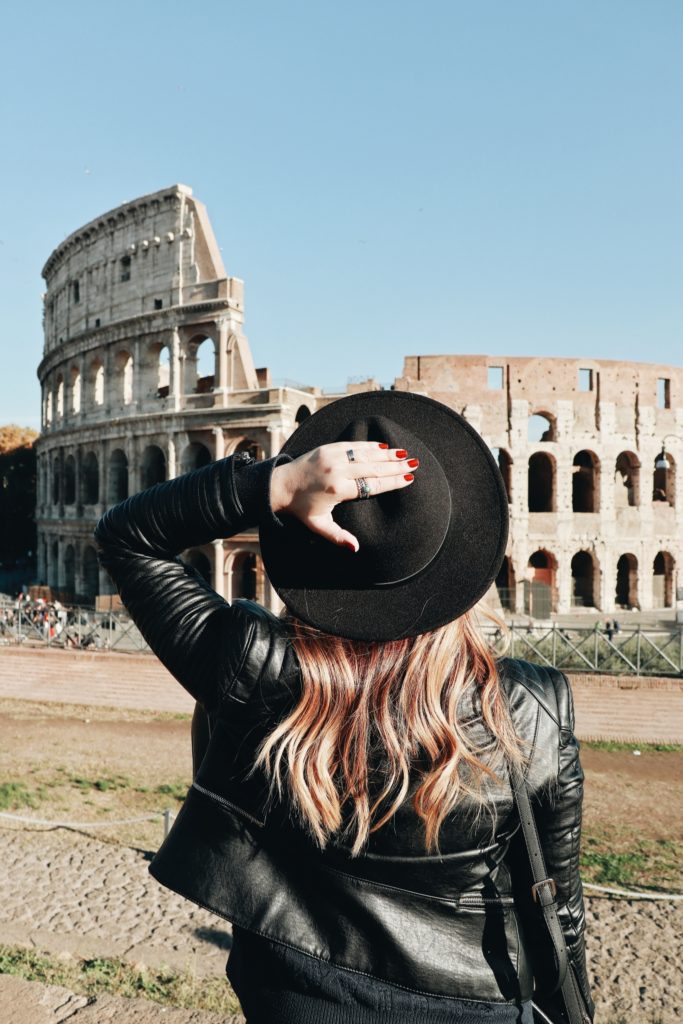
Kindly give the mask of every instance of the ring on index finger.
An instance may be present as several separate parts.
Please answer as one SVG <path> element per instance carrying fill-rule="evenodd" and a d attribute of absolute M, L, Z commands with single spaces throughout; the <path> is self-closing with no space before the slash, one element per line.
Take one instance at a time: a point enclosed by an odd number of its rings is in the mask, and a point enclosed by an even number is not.
<path fill-rule="evenodd" d="M 360 477 L 356 479 L 359 500 L 360 499 L 368 499 L 371 495 L 371 490 L 366 478 Z"/>
<path fill-rule="evenodd" d="M 351 463 L 356 461 L 355 454 L 352 448 L 346 451 L 346 454 L 349 462 L 351 462 Z"/>

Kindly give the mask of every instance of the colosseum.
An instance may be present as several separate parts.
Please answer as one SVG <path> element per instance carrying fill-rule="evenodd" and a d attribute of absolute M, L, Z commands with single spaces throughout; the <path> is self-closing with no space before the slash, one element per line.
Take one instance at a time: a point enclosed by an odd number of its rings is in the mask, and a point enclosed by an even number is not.
<path fill-rule="evenodd" d="M 227 275 L 205 208 L 185 185 L 177 185 L 123 205 L 80 228 L 55 249 L 45 264 L 44 354 L 38 370 L 42 393 L 42 434 L 38 447 L 38 575 L 65 598 L 89 603 L 112 592 L 108 577 L 99 570 L 91 531 L 104 508 L 135 491 L 242 449 L 264 458 L 275 453 L 300 420 L 336 397 L 316 387 L 273 381 L 268 369 L 255 367 L 244 332 L 243 281 Z M 389 386 L 430 395 L 456 409 L 483 435 L 498 460 L 508 490 L 511 518 L 509 548 L 496 586 L 502 609 L 541 618 L 569 611 L 671 608 L 676 599 L 676 568 L 683 557 L 683 424 L 683 369 L 617 361 L 453 355 L 405 357 L 403 374 Z M 275 609 L 279 603 L 262 570 L 255 530 L 183 554 L 225 598 L 252 597 Z M 348 390 L 380 387 L 371 379 Z"/>

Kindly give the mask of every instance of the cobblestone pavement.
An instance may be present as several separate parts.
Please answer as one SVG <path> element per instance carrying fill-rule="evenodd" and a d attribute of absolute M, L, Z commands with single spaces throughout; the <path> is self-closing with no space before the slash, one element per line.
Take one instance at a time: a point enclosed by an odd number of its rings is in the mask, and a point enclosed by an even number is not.
<path fill-rule="evenodd" d="M 0 933 L 5 943 L 28 944 L 54 954 L 66 952 L 86 957 L 118 956 L 135 963 L 188 969 L 202 976 L 223 974 L 230 942 L 229 925 L 159 886 L 147 872 L 149 854 L 58 830 L 39 833 L 1 829 L 0 834 Z M 589 963 L 600 1021 L 618 1020 L 620 1012 L 636 1024 L 683 1022 L 683 977 L 681 973 L 683 922 L 683 904 L 672 901 L 651 902 L 588 898 Z M 114 1020 L 123 1024 L 146 1024 L 158 1018 L 141 1015 L 118 1016 L 105 998 L 100 996 L 101 1016 L 87 1016 L 85 1003 L 75 1015 L 75 1022 Z M 213 1024 L 216 1015 L 191 1016 L 189 1011 L 164 1011 L 171 1024 Z M 43 1024 L 37 1013 L 34 1017 L 11 1019 L 12 1024 Z M 147 1003 L 134 1013 L 146 1012 Z M 50 1021 L 67 1019 L 52 1015 Z"/>

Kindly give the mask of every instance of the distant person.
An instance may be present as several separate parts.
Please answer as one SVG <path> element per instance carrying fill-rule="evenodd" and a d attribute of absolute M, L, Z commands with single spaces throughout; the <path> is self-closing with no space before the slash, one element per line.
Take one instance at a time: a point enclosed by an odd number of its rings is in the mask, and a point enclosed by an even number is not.
<path fill-rule="evenodd" d="M 184 806 L 149 870 L 162 884 L 233 922 L 233 943 L 226 971 L 250 1024 L 533 1024 L 532 998 L 554 1022 L 589 1023 L 593 1016 L 584 952 L 585 913 L 578 866 L 583 783 L 569 682 L 558 670 L 493 656 L 478 630 L 472 609 L 496 579 L 507 547 L 508 503 L 502 476 L 485 443 L 466 421 L 446 406 L 415 394 L 379 391 L 346 397 L 307 417 L 276 458 L 261 463 L 242 452 L 137 494 L 106 512 L 95 530 L 101 558 L 133 619 L 163 663 L 199 702 L 195 733 L 198 770 Z M 177 559 L 180 551 L 244 532 L 258 522 L 264 565 L 287 610 L 280 619 L 250 600 L 228 605 L 197 572 Z M 532 897 L 531 872 L 512 784 L 525 771 L 546 864 Z M 569 968 L 561 991 L 556 963 L 568 956 Z M 539 906 L 555 923 L 547 933 Z"/>

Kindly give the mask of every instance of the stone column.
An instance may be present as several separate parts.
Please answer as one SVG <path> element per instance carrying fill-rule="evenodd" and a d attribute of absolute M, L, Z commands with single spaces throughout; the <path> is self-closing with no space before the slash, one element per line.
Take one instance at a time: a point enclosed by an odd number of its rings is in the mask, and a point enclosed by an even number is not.
<path fill-rule="evenodd" d="M 213 570 L 213 586 L 216 592 L 222 597 L 224 596 L 224 574 L 223 569 L 225 557 L 222 539 L 216 539 L 212 542 L 214 559 Z"/>
<path fill-rule="evenodd" d="M 216 462 L 224 458 L 225 450 L 225 440 L 222 428 L 213 428 L 212 431 L 214 438 L 214 458 Z"/>
<path fill-rule="evenodd" d="M 569 613 L 571 606 L 571 591 L 572 581 L 570 561 L 565 558 L 561 558 L 556 554 L 557 561 L 556 578 L 556 582 L 558 598 L 557 612 L 563 614 Z"/>
<path fill-rule="evenodd" d="M 175 328 L 171 334 L 169 345 L 169 396 L 172 408 L 177 411 L 181 408 L 181 397 L 184 393 L 183 370 L 183 362 L 181 358 L 180 345 L 180 340 L 178 332 Z"/>
<path fill-rule="evenodd" d="M 127 449 L 128 463 L 128 491 L 129 495 L 136 493 L 141 489 L 141 480 L 140 447 L 139 438 L 135 435 L 131 435 L 126 438 L 125 448 Z"/>
<path fill-rule="evenodd" d="M 216 404 L 225 408 L 228 404 L 229 387 L 228 382 L 228 367 L 229 363 L 228 352 L 229 323 L 222 319 L 218 324 L 218 338 L 216 344 L 216 357 L 214 390 L 220 394 Z"/>
<path fill-rule="evenodd" d="M 144 373 L 141 361 L 142 346 L 139 337 L 134 340 L 132 356 L 133 360 L 132 404 L 132 407 L 137 410 L 142 407 L 144 397 L 143 392 Z"/>
<path fill-rule="evenodd" d="M 166 458 L 167 462 L 167 479 L 170 480 L 177 476 L 177 449 L 175 435 L 170 434 L 167 443 L 167 454 Z"/>
<path fill-rule="evenodd" d="M 83 455 L 81 447 L 79 445 L 74 452 L 74 476 L 75 498 L 76 512 L 78 517 L 81 517 L 83 512 L 82 489 L 82 461 Z"/>
<path fill-rule="evenodd" d="M 108 445 L 104 442 L 100 442 L 96 449 L 98 461 L 99 499 L 98 506 L 100 514 L 103 514 L 107 504 L 108 498 L 108 466 L 107 462 L 108 450 Z"/>

